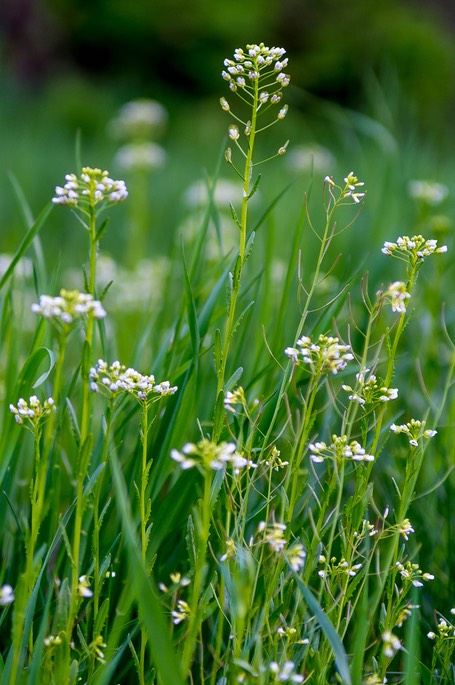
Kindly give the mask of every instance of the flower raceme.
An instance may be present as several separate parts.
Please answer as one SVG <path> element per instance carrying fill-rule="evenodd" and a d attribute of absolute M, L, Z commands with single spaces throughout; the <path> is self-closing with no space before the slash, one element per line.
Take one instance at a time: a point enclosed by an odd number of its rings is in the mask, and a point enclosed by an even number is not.
<path fill-rule="evenodd" d="M 247 45 L 245 50 L 241 48 L 235 49 L 234 59 L 224 59 L 225 68 L 222 72 L 223 79 L 229 83 L 230 90 L 238 96 L 251 110 L 251 119 L 246 120 L 239 117 L 233 112 L 230 104 L 224 96 L 220 100 L 221 108 L 235 119 L 236 123 L 230 124 L 228 128 L 229 138 L 246 154 L 238 142 L 241 134 L 238 124 L 242 125 L 244 136 L 253 139 L 255 135 L 286 117 L 288 109 L 288 105 L 281 105 L 272 121 L 257 128 L 256 124 L 259 116 L 280 103 L 282 99 L 282 90 L 290 84 L 290 76 L 283 71 L 287 67 L 288 59 L 284 57 L 285 52 L 284 48 L 274 47 L 270 48 L 261 43 Z M 275 154 L 279 156 L 286 154 L 287 142 Z M 231 150 L 227 149 L 226 158 L 228 162 L 232 164 Z"/>
<path fill-rule="evenodd" d="M 83 167 L 80 175 L 78 176 L 74 173 L 66 174 L 65 179 L 66 183 L 62 186 L 55 187 L 55 195 L 52 201 L 55 204 L 74 206 L 82 209 L 93 208 L 98 205 L 100 207 L 109 203 L 112 204 L 124 201 L 128 197 L 128 192 L 124 181 L 110 178 L 108 171 L 89 167 Z"/>
<path fill-rule="evenodd" d="M 320 463 L 328 459 L 339 461 L 346 459 L 359 462 L 364 461 L 370 462 L 374 460 L 374 456 L 366 453 L 366 450 L 355 440 L 348 442 L 347 436 L 340 436 L 332 435 L 332 442 L 329 446 L 324 442 L 309 443 L 310 457 L 314 463 Z"/>
<path fill-rule="evenodd" d="M 46 295 L 41 295 L 38 303 L 32 304 L 31 308 L 32 312 L 45 318 L 63 322 L 65 324 L 71 324 L 75 319 L 84 315 L 90 316 L 96 319 L 100 319 L 105 317 L 106 313 L 100 301 L 94 299 L 92 295 L 80 292 L 77 290 L 70 290 L 61 289 L 59 296 L 54 297 Z"/>
<path fill-rule="evenodd" d="M 39 400 L 37 396 L 34 395 L 29 398 L 28 402 L 22 398 L 18 400 L 17 405 L 11 404 L 10 403 L 9 408 L 18 424 L 23 425 L 25 420 L 27 421 L 35 428 L 52 413 L 56 409 L 54 401 L 52 397 L 47 398 L 43 403 Z"/>
<path fill-rule="evenodd" d="M 297 340 L 296 345 L 299 347 L 286 347 L 285 354 L 297 365 L 308 365 L 314 375 L 320 376 L 326 373 L 336 374 L 345 368 L 348 362 L 354 358 L 349 345 L 340 344 L 338 337 L 329 337 L 321 334 L 315 344 L 310 337 L 304 336 Z"/>
<path fill-rule="evenodd" d="M 371 373 L 369 369 L 365 368 L 355 375 L 357 382 L 353 388 L 349 385 L 342 385 L 343 390 L 351 393 L 348 398 L 351 402 L 356 402 L 362 406 L 368 408 L 379 402 L 385 403 L 398 398 L 398 389 L 384 387 L 382 383 L 382 379 L 377 378 L 375 374 Z"/>
<path fill-rule="evenodd" d="M 439 254 L 447 252 L 447 245 L 437 247 L 437 240 L 433 239 L 427 240 L 420 235 L 410 237 L 406 235 L 398 238 L 396 242 L 385 242 L 382 251 L 385 255 L 395 257 L 412 263 L 416 263 L 423 260 L 432 254 Z"/>
<path fill-rule="evenodd" d="M 123 392 L 125 392 L 135 397 L 139 402 L 146 402 L 152 399 L 156 400 L 161 396 L 172 395 L 178 390 L 177 386 L 171 386 L 168 380 L 156 384 L 154 375 L 144 375 L 132 368 L 127 368 L 118 361 L 114 361 L 110 366 L 104 360 L 99 359 L 96 366 L 91 368 L 89 376 L 91 389 L 95 392 L 99 391 L 108 396 L 116 396 Z"/>
<path fill-rule="evenodd" d="M 358 205 L 365 196 L 366 192 L 362 191 L 365 184 L 352 172 L 350 172 L 344 179 L 344 186 L 337 185 L 330 176 L 326 176 L 324 180 L 327 185 L 332 201 L 336 204 L 347 204 L 343 201 L 353 202 Z"/>
<path fill-rule="evenodd" d="M 428 439 L 433 437 L 437 434 L 437 430 L 427 429 L 425 431 L 425 421 L 411 419 L 411 421 L 405 424 L 397 425 L 394 422 L 390 427 L 391 431 L 397 434 L 403 433 L 407 436 L 411 445 L 417 448 L 419 439 L 422 438 Z"/>
<path fill-rule="evenodd" d="M 222 470 L 229 464 L 233 469 L 235 474 L 239 473 L 242 468 L 255 468 L 258 466 L 238 452 L 234 443 L 228 443 L 224 442 L 218 445 L 211 441 L 204 438 L 196 444 L 192 443 L 186 443 L 180 451 L 173 449 L 170 455 L 172 459 L 178 463 L 181 469 L 186 470 L 200 465 L 203 469 Z"/>

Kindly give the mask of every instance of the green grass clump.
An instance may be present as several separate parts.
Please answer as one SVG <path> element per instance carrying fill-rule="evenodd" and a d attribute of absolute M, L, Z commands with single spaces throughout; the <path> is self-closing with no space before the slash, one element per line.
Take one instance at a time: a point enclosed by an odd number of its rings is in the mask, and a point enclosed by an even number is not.
<path fill-rule="evenodd" d="M 443 265 L 447 248 L 425 232 L 445 194 L 445 187 L 427 183 L 414 188 L 422 207 L 416 230 L 384 242 L 367 278 L 361 252 L 367 253 L 368 225 L 348 260 L 340 255 L 372 190 L 351 171 L 340 181 L 330 171 L 312 184 L 323 189 L 317 205 L 312 188 L 300 199 L 297 219 L 277 224 L 275 210 L 296 192 L 296 185 L 277 188 L 263 184 L 257 167 L 286 153 L 287 141 L 258 159 L 257 139 L 269 140 L 270 127 L 287 117 L 282 95 L 289 82 L 283 49 L 250 44 L 225 61 L 223 76 L 237 105 L 221 97 L 221 107 L 232 119 L 225 159 L 239 185 L 216 177 L 190 191 L 205 196 L 202 209 L 188 216 L 170 256 L 159 262 L 133 263 L 145 248 L 146 205 L 143 192 L 129 198 L 126 184 L 91 166 L 67 175 L 52 200 L 86 234 L 88 258 L 76 287 L 58 288 L 62 273 L 47 268 L 39 233 L 52 208 L 48 205 L 34 222 L 22 197 L 28 231 L 1 277 L 2 414 L 0 475 L 2 479 L 1 683 L 180 684 L 281 683 L 453 683 L 453 621 L 447 582 L 453 563 L 450 545 L 451 456 L 452 394 L 455 363 L 450 316 L 437 318 L 446 281 Z M 134 202 L 135 229 L 125 265 L 108 262 L 99 248 L 109 236 L 107 213 L 122 202 Z M 137 280 L 145 269 L 158 272 L 154 281 Z M 441 531 L 437 550 L 431 550 L 434 529 Z"/>

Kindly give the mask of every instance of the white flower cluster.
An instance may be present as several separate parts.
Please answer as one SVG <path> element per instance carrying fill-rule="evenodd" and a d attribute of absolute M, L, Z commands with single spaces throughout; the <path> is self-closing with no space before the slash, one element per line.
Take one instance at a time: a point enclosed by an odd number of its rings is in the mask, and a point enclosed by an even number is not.
<path fill-rule="evenodd" d="M 443 184 L 425 180 L 413 180 L 408 183 L 408 188 L 410 196 L 425 203 L 426 205 L 435 206 L 441 204 L 448 194 L 448 188 Z"/>
<path fill-rule="evenodd" d="M 374 461 L 374 456 L 366 453 L 365 449 L 355 440 L 349 442 L 346 435 L 340 436 L 332 435 L 332 442 L 329 446 L 324 442 L 309 443 L 310 457 L 314 463 L 319 463 L 323 462 L 327 459 L 337 460 L 348 459 L 355 461 L 361 462 L 365 461 L 370 462 Z"/>
<path fill-rule="evenodd" d="M 318 339 L 317 343 L 313 343 L 310 337 L 304 336 L 297 340 L 296 344 L 299 348 L 289 347 L 285 348 L 285 354 L 296 364 L 302 363 L 310 366 L 312 372 L 316 375 L 321 375 L 325 373 L 329 373 L 336 374 L 345 368 L 348 362 L 354 358 L 349 345 L 340 344 L 338 337 L 329 337 L 321 334 Z"/>
<path fill-rule="evenodd" d="M 76 290 L 71 291 L 62 289 L 59 296 L 54 297 L 46 295 L 41 295 L 38 303 L 32 304 L 31 309 L 33 313 L 42 315 L 45 319 L 55 319 L 60 320 L 65 324 L 71 324 L 77 318 L 84 315 L 91 316 L 96 319 L 100 319 L 105 317 L 106 313 L 100 301 L 94 299 L 92 295 L 80 292 Z"/>
<path fill-rule="evenodd" d="M 434 580 L 434 575 L 427 573 L 423 573 L 419 567 L 418 564 L 414 564 L 408 561 L 404 565 L 400 562 L 396 562 L 396 567 L 404 581 L 406 581 L 411 584 L 415 587 L 422 587 L 423 585 L 422 580 L 427 581 Z"/>
<path fill-rule="evenodd" d="M 411 296 L 407 291 L 405 282 L 400 281 L 394 281 L 384 293 L 384 297 L 390 302 L 393 312 L 404 313 L 406 312 L 407 302 Z"/>
<path fill-rule="evenodd" d="M 88 575 L 83 575 L 79 577 L 79 583 L 77 587 L 77 591 L 80 596 L 84 598 L 89 598 L 93 596 L 93 592 L 90 588 L 90 581 Z"/>
<path fill-rule="evenodd" d="M 364 197 L 366 192 L 359 192 L 357 189 L 364 186 L 364 182 L 359 181 L 359 179 L 355 176 L 353 172 L 350 172 L 347 177 L 343 178 L 346 185 L 342 193 L 342 199 L 352 199 L 357 205 Z"/>
<path fill-rule="evenodd" d="M 197 466 L 201 466 L 205 469 L 219 470 L 223 469 L 228 465 L 232 467 L 235 474 L 239 473 L 242 468 L 255 468 L 258 466 L 238 452 L 234 443 L 224 443 L 217 444 L 205 438 L 196 444 L 192 443 L 186 443 L 180 451 L 172 449 L 170 455 L 172 459 L 178 463 L 181 469 L 186 470 Z"/>
<path fill-rule="evenodd" d="M 97 168 L 84 167 L 79 177 L 73 173 L 66 174 L 65 178 L 66 182 L 63 187 L 57 186 L 55 190 L 56 195 L 51 201 L 56 204 L 85 207 L 86 206 L 94 207 L 102 202 L 117 203 L 125 200 L 128 196 L 128 192 L 124 181 L 110 179 L 108 171 L 103 171 Z"/>
<path fill-rule="evenodd" d="M 455 626 L 443 618 L 440 618 L 437 626 L 438 630 L 438 635 L 433 631 L 427 632 L 427 637 L 432 640 L 438 639 L 442 641 L 443 640 L 448 640 L 452 641 L 455 636 Z M 450 612 L 453 616 L 455 613 L 455 608 L 451 608 Z"/>
<path fill-rule="evenodd" d="M 180 623 L 189 619 L 191 614 L 191 610 L 189 605 L 186 601 L 182 600 L 178 600 L 177 605 L 177 609 L 171 612 L 172 618 L 172 622 L 176 625 L 180 624 Z"/>
<path fill-rule="evenodd" d="M 411 421 L 405 424 L 397 425 L 394 423 L 390 426 L 390 430 L 396 434 L 404 433 L 409 439 L 409 443 L 416 448 L 418 445 L 418 441 L 421 437 L 428 439 L 433 437 L 437 434 L 436 430 L 429 429 L 425 430 L 424 428 L 426 421 L 411 419 Z"/>
<path fill-rule="evenodd" d="M 21 425 L 24 424 L 24 419 L 29 421 L 34 426 L 38 425 L 41 420 L 44 419 L 56 409 L 54 401 L 52 397 L 47 398 L 42 404 L 36 395 L 30 397 L 28 402 L 22 398 L 18 400 L 17 405 L 11 404 L 9 406 L 10 411 L 12 412 L 17 423 Z"/>
<path fill-rule="evenodd" d="M 377 378 L 375 374 L 372 373 L 366 378 L 370 370 L 366 368 L 360 371 L 356 376 L 357 383 L 354 388 L 345 384 L 341 386 L 343 390 L 351 393 L 348 399 L 361 405 L 367 407 L 379 402 L 387 402 L 398 398 L 398 389 L 394 388 L 388 388 L 383 386 L 381 380 Z"/>
<path fill-rule="evenodd" d="M 361 200 L 365 197 L 365 192 L 360 191 L 358 190 L 364 186 L 364 182 L 359 181 L 358 177 L 352 172 L 350 172 L 344 179 L 345 187 L 338 186 L 330 176 L 326 176 L 324 180 L 328 185 L 331 196 L 337 202 L 344 200 L 352 200 L 355 204 L 359 204 Z M 333 193 L 335 188 L 338 192 L 338 197 Z"/>
<path fill-rule="evenodd" d="M 383 649 L 385 657 L 392 658 L 396 652 L 400 650 L 402 646 L 401 642 L 397 636 L 390 631 L 385 631 L 382 636 L 382 639 L 384 643 Z"/>
<path fill-rule="evenodd" d="M 0 587 L 0 606 L 5 606 L 10 604 L 15 600 L 14 592 L 12 586 L 8 584 L 4 584 L 4 585 Z"/>
<path fill-rule="evenodd" d="M 318 576 L 324 579 L 331 577 L 337 577 L 344 576 L 355 577 L 362 567 L 362 563 L 353 564 L 348 562 L 343 556 L 338 563 L 336 557 L 332 557 L 329 564 L 324 555 L 319 555 L 319 563 L 324 565 L 326 567 L 318 571 Z"/>
<path fill-rule="evenodd" d="M 264 521 L 261 521 L 258 526 L 258 533 L 262 536 L 261 543 L 269 546 L 274 553 L 283 553 L 283 556 L 293 571 L 297 572 L 302 569 L 305 563 L 306 556 L 306 552 L 303 546 L 300 542 L 295 542 L 289 545 L 285 536 L 285 532 L 287 527 L 284 523 L 274 522 L 268 524 Z"/>
<path fill-rule="evenodd" d="M 247 84 L 262 78 L 267 80 L 270 86 L 275 85 L 275 90 L 271 92 L 263 91 L 259 95 L 260 105 L 270 101 L 273 105 L 280 101 L 281 95 L 278 91 L 290 84 L 290 76 L 282 71 L 288 65 L 288 59 L 283 57 L 286 51 L 282 48 L 275 47 L 270 48 L 261 43 L 259 45 L 253 44 L 246 45 L 246 52 L 241 48 L 235 49 L 234 59 L 224 59 L 226 70 L 222 71 L 222 76 L 229 84 L 230 89 L 235 92 L 238 88 L 247 89 L 252 87 Z"/>
<path fill-rule="evenodd" d="M 285 661 L 281 667 L 277 662 L 274 661 L 269 664 L 269 670 L 272 674 L 273 678 L 272 682 L 280 683 L 284 682 L 299 683 L 303 683 L 305 679 L 303 675 L 292 673 L 295 669 L 295 665 L 293 661 Z"/>
<path fill-rule="evenodd" d="M 390 242 L 386 241 L 381 251 L 386 255 L 393 256 L 407 261 L 410 259 L 414 261 L 422 260 L 432 254 L 438 254 L 447 252 L 447 246 L 445 245 L 438 247 L 436 238 L 427 240 L 420 235 L 410 237 L 405 235 L 401 237 L 397 238 L 396 242 Z"/>
<path fill-rule="evenodd" d="M 144 375 L 132 368 L 127 368 L 118 361 L 114 361 L 110 366 L 104 360 L 99 359 L 96 366 L 91 368 L 89 376 L 91 388 L 94 392 L 100 390 L 107 395 L 116 395 L 122 392 L 126 392 L 132 395 L 137 399 L 142 402 L 149 400 L 151 396 L 155 395 L 162 396 L 172 395 L 178 390 L 177 386 L 171 386 L 168 380 L 156 384 L 154 375 Z"/>
<path fill-rule="evenodd" d="M 278 471 L 285 468 L 289 465 L 289 461 L 284 461 L 280 459 L 281 453 L 274 445 L 271 450 L 270 455 L 265 459 L 264 464 L 269 468 Z"/>

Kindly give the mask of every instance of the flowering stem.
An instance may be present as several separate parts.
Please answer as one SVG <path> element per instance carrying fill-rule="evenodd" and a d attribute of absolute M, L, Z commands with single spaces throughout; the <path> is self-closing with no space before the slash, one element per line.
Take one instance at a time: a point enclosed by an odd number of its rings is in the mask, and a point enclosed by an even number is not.
<path fill-rule="evenodd" d="M 202 618 L 202 608 L 199 603 L 202 585 L 206 569 L 206 552 L 210 526 L 210 496 L 213 477 L 213 471 L 207 470 L 204 476 L 204 488 L 203 499 L 200 503 L 200 514 L 198 511 L 198 546 L 192 588 L 190 607 L 189 625 L 185 640 L 182 656 L 182 671 L 185 676 L 189 674 L 198 635 Z"/>
<path fill-rule="evenodd" d="M 99 535 L 102 522 L 99 513 L 100 498 L 104 479 L 105 468 L 108 458 L 110 439 L 110 435 L 112 423 L 114 402 L 114 398 L 111 396 L 106 416 L 106 424 L 103 445 L 103 450 L 101 460 L 102 470 L 98 477 L 95 487 L 94 497 L 93 516 L 94 522 L 93 526 L 92 547 L 94 563 L 94 592 L 93 599 L 94 603 L 93 616 L 95 621 L 99 608 L 99 599 L 101 582 L 100 575 L 100 554 Z M 95 634 L 92 639 L 95 639 Z"/>
<path fill-rule="evenodd" d="M 144 569 L 146 569 L 146 559 L 148 542 L 147 535 L 147 526 L 150 515 L 149 505 L 146 499 L 146 492 L 151 464 L 148 460 L 147 451 L 147 439 L 149 427 L 148 422 L 148 406 L 147 401 L 144 401 L 143 406 L 141 424 L 142 456 L 141 471 L 140 494 L 140 515 L 141 537 L 141 556 Z M 140 670 L 139 677 L 141 684 L 145 683 L 145 656 L 147 641 L 147 633 L 145 627 L 141 625 L 140 664 Z"/>
<path fill-rule="evenodd" d="M 249 195 L 251 191 L 251 184 L 253 165 L 253 154 L 257 123 L 257 114 L 259 90 L 259 80 L 255 79 L 254 85 L 251 126 L 245 163 L 242 205 L 241 207 L 239 253 L 234 268 L 229 304 L 228 317 L 225 328 L 224 341 L 221 363 L 221 367 L 218 372 L 217 393 L 217 399 L 224 388 L 227 361 L 232 338 L 234 333 L 238 295 L 240 290 L 242 272 L 246 257 L 245 253 L 247 232 L 247 223 Z M 218 442 L 222 429 L 223 416 L 221 412 L 213 428 L 213 440 Z"/>
<path fill-rule="evenodd" d="M 299 471 L 304 451 L 309 435 L 313 421 L 313 408 L 318 388 L 319 376 L 312 376 L 310 382 L 306 399 L 304 405 L 300 435 L 297 445 L 297 449 L 293 450 L 289 466 L 287 470 L 286 478 L 284 486 L 287 492 L 290 480 L 292 477 L 291 493 L 289 501 L 288 514 L 288 522 L 292 521 L 297 498 L 303 487 L 303 483 L 299 477 Z"/>
<path fill-rule="evenodd" d="M 327 209 L 325 226 L 316 263 L 315 272 L 312 281 L 303 309 L 295 338 L 297 341 L 301 336 L 306 321 L 313 296 L 319 281 L 319 276 L 323 260 L 333 237 L 333 229 L 332 225 L 333 215 L 339 203 L 335 202 L 333 206 Z M 282 401 L 292 373 L 292 363 L 290 360 L 286 366 L 276 402 L 275 409 L 269 424 L 268 429 L 263 442 L 261 455 L 269 445 L 272 433 L 281 408 Z"/>

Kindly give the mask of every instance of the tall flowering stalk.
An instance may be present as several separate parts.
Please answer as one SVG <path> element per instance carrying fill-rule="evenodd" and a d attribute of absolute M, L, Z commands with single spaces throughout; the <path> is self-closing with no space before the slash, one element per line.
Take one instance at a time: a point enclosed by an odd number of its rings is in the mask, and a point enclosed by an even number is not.
<path fill-rule="evenodd" d="M 147 551 L 149 539 L 149 523 L 151 515 L 151 500 L 147 498 L 147 488 L 153 460 L 148 456 L 147 445 L 150 425 L 149 420 L 149 414 L 151 406 L 162 397 L 174 394 L 177 390 L 177 386 L 171 386 L 168 380 L 156 384 L 154 375 L 144 375 L 131 368 L 127 368 L 118 361 L 114 361 L 111 365 L 100 359 L 95 367 L 90 369 L 90 387 L 92 391 L 103 393 L 109 397 L 109 409 L 106 433 L 110 433 L 112 414 L 115 400 L 121 395 L 127 394 L 134 397 L 141 407 L 141 441 L 142 447 L 140 480 L 139 485 L 135 484 L 139 502 L 140 524 L 141 557 L 144 568 L 147 568 Z M 101 489 L 101 479 L 95 493 L 93 542 L 95 585 L 95 617 L 98 610 L 100 583 L 99 537 L 101 522 L 99 516 L 99 500 Z M 145 654 L 147 642 L 147 634 L 145 628 L 141 625 L 141 642 L 139 660 L 139 677 L 141 685 L 145 685 Z M 109 435 L 106 435 L 103 456 L 103 463 L 107 462 Z"/>
<path fill-rule="evenodd" d="M 266 160 L 254 163 L 253 158 L 256 136 L 285 117 L 287 112 L 287 105 L 281 106 L 282 90 L 289 84 L 290 78 L 284 71 L 288 63 L 288 59 L 284 57 L 285 49 L 276 47 L 270 48 L 261 43 L 247 45 L 245 51 L 241 48 L 235 50 L 234 59 L 225 59 L 222 77 L 228 82 L 230 90 L 247 106 L 248 118 L 244 119 L 235 114 L 225 96 L 220 99 L 221 107 L 237 122 L 229 125 L 227 133 L 244 159 L 243 171 L 239 171 L 233 160 L 233 153 L 231 148 L 226 149 L 226 159 L 243 181 L 243 193 L 240 218 L 233 212 L 235 221 L 239 229 L 239 250 L 234 269 L 229 278 L 228 315 L 223 339 L 218 331 L 215 345 L 217 364 L 217 406 L 221 409 L 216 412 L 213 430 L 213 438 L 216 442 L 221 435 L 223 416 L 222 411 L 226 370 L 230 347 L 237 323 L 237 302 L 241 285 L 242 272 L 252 243 L 247 244 L 248 204 L 256 190 L 260 179 L 253 180 L 253 168 Z M 263 115 L 273 109 L 279 109 L 270 122 L 261 125 Z M 287 142 L 271 158 L 286 153 Z M 241 134 L 239 123 L 243 130 Z"/>
<path fill-rule="evenodd" d="M 89 235 L 89 269 L 87 279 L 88 298 L 95 302 L 96 282 L 96 269 L 98 244 L 107 226 L 107 220 L 98 225 L 98 220 L 102 212 L 108 207 L 123 201 L 127 198 L 128 194 L 124 181 L 110 178 L 109 173 L 97 168 L 83 167 L 79 176 L 73 173 L 65 175 L 65 185 L 56 187 L 53 200 L 54 204 L 72 207 L 78 214 L 79 219 Z M 79 437 L 79 452 L 76 467 L 76 503 L 74 521 L 72 552 L 71 600 L 65 637 L 65 649 L 61 651 L 68 651 L 79 599 L 78 588 L 80 583 L 79 578 L 79 564 L 83 509 L 83 487 L 91 457 L 93 437 L 90 431 L 91 395 L 88 378 L 91 364 L 94 330 L 94 318 L 100 318 L 95 315 L 87 317 L 85 340 L 81 365 L 82 391 L 82 404 Z"/>
<path fill-rule="evenodd" d="M 45 488 L 48 469 L 48 460 L 41 450 L 41 440 L 44 424 L 55 412 L 56 407 L 52 397 L 48 398 L 42 403 L 36 395 L 32 395 L 28 401 L 20 397 L 16 405 L 10 403 L 9 407 L 17 423 L 32 433 L 34 445 L 34 473 L 30 486 L 30 500 L 31 504 L 30 525 L 26 538 L 26 566 L 16 593 L 17 598 L 13 626 L 13 657 L 10 683 L 15 683 L 19 665 L 21 647 L 24 630 L 24 613 L 27 602 L 32 592 L 39 570 L 36 565 L 35 552 L 39 532 L 45 511 Z M 29 638 L 30 647 L 33 647 L 33 636 L 31 627 Z"/>
<path fill-rule="evenodd" d="M 320 276 L 323 262 L 331 243 L 337 232 L 334 217 L 339 208 L 346 205 L 361 206 L 366 193 L 364 189 L 364 182 L 359 180 L 352 171 L 345 177 L 343 185 L 339 185 L 329 176 L 325 177 L 323 190 L 324 194 L 325 224 L 322 235 L 318 235 L 320 246 L 316 261 L 314 274 L 306 296 L 295 338 L 297 342 L 306 339 L 302 334 L 304 329 L 316 289 L 320 281 Z M 269 448 L 272 434 L 281 409 L 283 399 L 291 378 L 293 368 L 298 360 L 298 351 L 295 346 L 286 348 L 286 353 L 289 358 L 280 387 L 273 415 L 269 423 L 267 431 L 263 441 L 262 452 Z M 312 420 L 312 412 L 308 410 L 307 403 L 302 418 L 300 428 L 299 452 L 301 456 L 301 451 Z M 315 386 L 313 373 L 313 382 L 312 393 L 317 392 L 317 383 Z M 293 511 L 289 510 L 291 517 Z"/>

